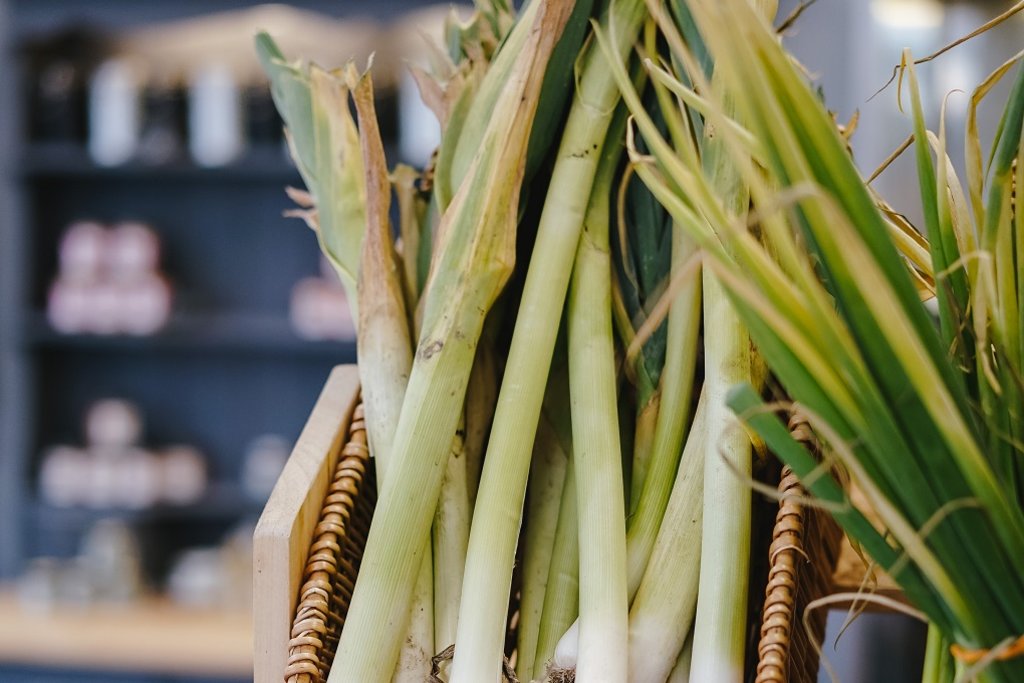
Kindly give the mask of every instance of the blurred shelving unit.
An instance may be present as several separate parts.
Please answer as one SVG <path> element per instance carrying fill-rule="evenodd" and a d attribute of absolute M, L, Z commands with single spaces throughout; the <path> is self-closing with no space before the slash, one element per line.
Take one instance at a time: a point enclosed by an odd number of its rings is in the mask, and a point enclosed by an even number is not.
<path fill-rule="evenodd" d="M 14 580 L 33 557 L 74 555 L 84 531 L 98 519 L 114 516 L 139 530 L 149 574 L 165 572 L 174 549 L 213 542 L 242 521 L 255 518 L 262 504 L 245 495 L 239 482 L 244 448 L 258 434 L 275 433 L 295 439 L 331 366 L 355 360 L 355 341 L 308 341 L 295 333 L 289 321 L 289 296 L 295 282 L 318 272 L 317 242 L 301 222 L 281 216 L 292 204 L 282 189 L 302 183 L 281 144 L 252 144 L 234 161 L 213 169 L 180 158 L 160 165 L 131 161 L 115 166 L 96 165 L 82 142 L 37 140 L 29 102 L 31 72 L 23 50 L 26 41 L 72 27 L 88 27 L 105 33 L 257 5 L 245 0 L 0 0 L 0 189 L 0 582 Z M 46 683 L 251 680 L 251 626 L 247 614 L 189 611 L 155 598 L 124 607 L 55 608 L 52 612 L 23 610 L 9 593 L 0 593 L 0 680 Z M 63 508 L 44 502 L 39 492 L 40 453 L 54 443 L 80 443 L 82 413 L 93 400 L 109 396 L 130 398 L 146 416 L 146 440 L 154 444 L 192 443 L 206 455 L 211 486 L 204 498 L 185 506 L 164 504 L 142 510 Z M 48 287 L 56 272 L 58 239 L 70 222 L 84 218 L 102 221 L 139 220 L 153 226 L 161 238 L 163 267 L 175 290 L 174 314 L 160 332 L 147 336 L 64 334 L 52 328 L 45 313 Z M 343 19 L 366 18 L 384 24 L 429 3 L 423 0 L 297 0 L 286 4 Z M 394 161 L 394 134 L 386 144 Z"/>
<path fill-rule="evenodd" d="M 117 353 L 185 353 L 208 354 L 220 353 L 317 358 L 328 360 L 355 357 L 355 340 L 331 341 L 311 341 L 297 336 L 287 319 L 282 315 L 234 314 L 229 313 L 185 314 L 173 316 L 165 327 L 158 332 L 147 336 L 72 334 L 57 332 L 47 321 L 43 313 L 35 313 L 24 329 L 24 344 L 38 350 L 70 350 Z"/>
<path fill-rule="evenodd" d="M 240 180 L 251 181 L 266 180 L 281 183 L 296 183 L 300 179 L 297 171 L 285 158 L 282 147 L 272 146 L 246 150 L 240 158 L 221 167 L 207 168 L 187 162 L 179 162 L 154 165 L 132 162 L 110 167 L 96 165 L 81 146 L 61 143 L 32 144 L 24 152 L 18 170 L 24 179 L 35 180 L 53 179 L 78 180 L 88 179 L 153 181 L 159 180 L 230 181 Z"/>

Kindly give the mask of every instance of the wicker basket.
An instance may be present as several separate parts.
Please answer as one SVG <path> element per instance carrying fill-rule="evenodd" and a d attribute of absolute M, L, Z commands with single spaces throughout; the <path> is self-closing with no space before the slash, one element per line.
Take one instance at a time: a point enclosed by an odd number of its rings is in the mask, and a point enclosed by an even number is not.
<path fill-rule="evenodd" d="M 783 470 L 778 488 L 780 495 L 768 556 L 768 573 L 757 647 L 756 683 L 814 683 L 817 679 L 819 656 L 812 642 L 821 643 L 824 634 L 826 614 L 822 609 L 809 615 L 810 633 L 803 627 L 803 615 L 809 602 L 833 591 L 833 573 L 838 561 L 842 533 L 834 520 L 820 509 L 805 509 L 801 502 L 806 493 L 795 475 L 786 466 Z M 809 448 L 814 449 L 811 433 L 805 422 L 794 418 L 789 424 L 792 435 Z"/>
<path fill-rule="evenodd" d="M 256 529 L 256 668 L 256 683 L 319 683 L 327 678 L 358 569 L 376 495 L 354 372 L 341 367 L 333 372 L 288 465 L 298 476 L 289 476 L 286 469 Z M 784 468 L 778 490 L 783 494 L 771 530 L 771 545 L 752 569 L 752 586 L 765 586 L 765 599 L 759 617 L 760 629 L 753 629 L 749 679 L 759 683 L 809 683 L 816 680 L 819 659 L 810 639 L 822 640 L 825 613 L 814 614 L 810 635 L 801 623 L 806 603 L 829 592 L 842 534 L 828 515 L 801 505 L 802 488 L 794 475 Z M 790 423 L 796 438 L 809 443 L 809 432 L 804 424 Z M 311 455 L 329 441 L 330 448 L 316 463 L 310 463 Z M 334 417 L 334 433 L 326 435 L 323 422 Z M 347 419 L 337 428 L 338 408 L 343 406 Z M 296 538 L 306 538 L 300 561 Z M 290 604 L 287 622 L 281 605 Z M 767 525 L 754 531 L 768 536 Z M 305 478 L 311 485 L 302 489 Z"/>

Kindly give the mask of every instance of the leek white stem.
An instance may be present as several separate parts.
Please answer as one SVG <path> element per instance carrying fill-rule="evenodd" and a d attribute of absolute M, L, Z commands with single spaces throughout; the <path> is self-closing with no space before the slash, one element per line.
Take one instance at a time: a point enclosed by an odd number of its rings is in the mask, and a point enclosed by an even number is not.
<path fill-rule="evenodd" d="M 568 464 L 568 458 L 546 416 L 542 414 L 539 424 L 529 482 L 529 498 L 523 564 L 521 596 L 517 632 L 517 677 L 522 681 L 532 681 L 547 584 Z"/>
<path fill-rule="evenodd" d="M 669 677 L 693 623 L 701 561 L 699 551 L 702 519 L 704 456 L 706 443 L 707 403 L 702 394 L 673 486 L 672 491 L 649 563 L 631 607 L 629 626 L 629 674 L 627 680 L 631 683 L 662 683 Z"/>
<path fill-rule="evenodd" d="M 749 478 L 752 466 L 750 440 L 726 404 L 726 395 L 733 385 L 751 379 L 751 352 L 749 338 L 720 284 L 708 271 L 704 273 L 705 397 L 708 404 L 700 578 L 691 677 L 694 681 L 738 682 L 743 680 L 750 553 L 751 492 L 745 478 Z"/>
<path fill-rule="evenodd" d="M 578 524 L 574 462 L 569 458 L 550 565 L 543 608 L 543 617 L 538 638 L 533 674 L 533 678 L 541 678 L 547 666 L 553 658 L 561 638 L 572 625 L 578 616 L 579 594 L 579 569 Z"/>
<path fill-rule="evenodd" d="M 624 489 L 617 406 L 616 364 L 611 315 L 611 264 L 608 229 L 610 173 L 601 172 L 602 181 L 595 183 L 577 253 L 569 302 L 568 321 L 570 394 L 579 522 L 580 574 L 580 608 L 577 677 L 580 681 L 619 683 L 626 680 L 628 645 L 628 610 Z M 620 148 L 615 140 L 602 163 L 614 169 Z"/>
<path fill-rule="evenodd" d="M 579 623 L 578 621 L 573 624 L 559 641 L 554 653 L 551 663 L 552 669 L 569 670 L 574 670 L 577 668 L 579 655 Z"/>
<path fill-rule="evenodd" d="M 454 643 L 460 600 L 464 565 L 470 525 L 470 513 L 463 437 L 460 429 L 453 443 L 436 512 L 432 531 L 433 547 L 434 614 L 433 629 L 435 649 L 441 651 Z"/>
<path fill-rule="evenodd" d="M 677 659 L 674 668 L 665 683 L 689 683 L 690 679 L 690 673 L 693 651 L 693 634 L 692 629 L 687 636 L 682 649 Z"/>
<path fill-rule="evenodd" d="M 498 401 L 471 530 L 452 683 L 478 683 L 497 680 L 502 661 L 506 611 L 533 442 L 571 270 L 601 148 L 620 94 L 600 51 L 591 46 L 583 55 L 578 90 L 569 114 L 542 214 Z M 644 15 L 643 6 L 639 0 L 613 0 L 602 20 L 606 30 L 614 30 L 622 58 L 630 50 Z"/>
<path fill-rule="evenodd" d="M 435 650 L 434 627 L 434 602 L 432 553 L 429 546 L 426 551 L 416 580 L 406 632 L 391 683 L 421 683 L 431 669 L 431 661 Z"/>

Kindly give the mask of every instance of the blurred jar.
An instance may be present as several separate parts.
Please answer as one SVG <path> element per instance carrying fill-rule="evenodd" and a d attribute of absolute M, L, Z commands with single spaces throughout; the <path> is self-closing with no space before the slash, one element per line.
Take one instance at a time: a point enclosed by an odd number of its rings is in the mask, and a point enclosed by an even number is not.
<path fill-rule="evenodd" d="M 161 465 L 159 460 L 152 452 L 142 449 L 129 449 L 116 461 L 115 482 L 115 504 L 120 507 L 137 510 L 144 509 L 157 505 L 160 501 L 162 492 L 161 477 Z"/>
<path fill-rule="evenodd" d="M 355 335 L 355 327 L 345 293 L 338 276 L 326 259 L 320 258 L 320 276 L 304 278 L 297 282 L 293 287 L 290 300 L 289 315 L 292 326 L 298 336 L 312 340 L 341 340 L 352 339 Z"/>
<path fill-rule="evenodd" d="M 59 445 L 48 449 L 43 456 L 40 471 L 40 497 L 45 503 L 59 507 L 70 507 L 83 504 L 87 496 L 86 488 L 90 477 L 90 467 L 87 453 L 81 449 L 69 446 Z"/>
<path fill-rule="evenodd" d="M 118 520 L 104 519 L 93 525 L 83 539 L 81 554 L 81 563 L 96 598 L 109 601 L 124 602 L 137 598 L 142 592 L 141 554 L 136 536 L 127 525 Z"/>
<path fill-rule="evenodd" d="M 182 505 L 196 502 L 204 495 L 207 485 L 206 463 L 201 453 L 193 447 L 184 445 L 165 448 L 160 457 L 162 473 L 161 489 L 162 499 L 170 503 Z"/>
<path fill-rule="evenodd" d="M 89 132 L 88 147 L 90 155 L 96 163 L 105 166 L 119 165 L 131 160 L 138 150 L 140 134 L 142 104 L 141 99 L 142 81 L 140 69 L 129 58 L 119 57 L 102 62 L 92 76 L 89 89 Z"/>
<path fill-rule="evenodd" d="M 117 293 L 116 327 L 118 331 L 132 335 L 143 336 L 155 333 L 167 324 L 171 315 L 173 294 L 169 283 L 159 271 L 160 241 L 155 231 L 143 223 L 130 221 L 119 223 L 112 229 L 110 239 L 111 247 L 108 259 L 108 272 L 109 278 Z"/>
<path fill-rule="evenodd" d="M 219 606 L 223 604 L 228 578 L 219 548 L 196 548 L 183 551 L 176 559 L 167 579 L 167 592 L 174 602 L 191 607 L 204 608 Z"/>
<path fill-rule="evenodd" d="M 242 488 L 248 498 L 261 502 L 266 501 L 287 461 L 290 451 L 289 443 L 280 435 L 268 434 L 254 438 L 247 447 L 244 458 L 241 476 Z"/>
<path fill-rule="evenodd" d="M 141 439 L 144 426 L 141 412 L 137 405 L 127 400 L 113 398 L 96 401 L 88 408 L 85 419 L 85 429 L 86 441 L 89 446 L 112 448 L 125 448 L 138 444 Z"/>
<path fill-rule="evenodd" d="M 108 249 L 108 232 L 102 225 L 94 221 L 84 220 L 72 223 L 61 238 L 58 248 L 58 275 L 51 286 L 48 296 L 47 315 L 52 327 L 61 333 L 78 333 L 90 328 L 94 317 L 92 292 L 102 279 L 105 268 L 105 256 Z"/>
<path fill-rule="evenodd" d="M 48 611 L 52 609 L 58 598 L 58 586 L 60 579 L 60 564 L 55 558 L 41 557 L 30 561 L 26 570 L 19 579 L 17 583 L 17 593 L 18 599 L 24 609 L 35 613 Z"/>
<path fill-rule="evenodd" d="M 244 149 L 244 141 L 241 94 L 235 77 L 228 65 L 215 62 L 203 63 L 191 75 L 189 93 L 189 147 L 192 158 L 199 166 L 212 167 L 225 165 L 236 159 Z"/>

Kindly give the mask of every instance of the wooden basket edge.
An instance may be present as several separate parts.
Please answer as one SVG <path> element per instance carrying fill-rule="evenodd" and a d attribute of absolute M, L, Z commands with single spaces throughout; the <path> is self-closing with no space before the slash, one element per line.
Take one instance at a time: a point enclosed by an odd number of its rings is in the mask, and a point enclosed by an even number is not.
<path fill-rule="evenodd" d="M 286 663 L 290 624 L 297 600 L 306 556 L 327 488 L 359 394 L 358 371 L 356 365 L 340 365 L 333 368 L 256 525 L 253 541 L 253 613 L 254 679 L 256 683 L 277 683 L 283 679 Z"/>

